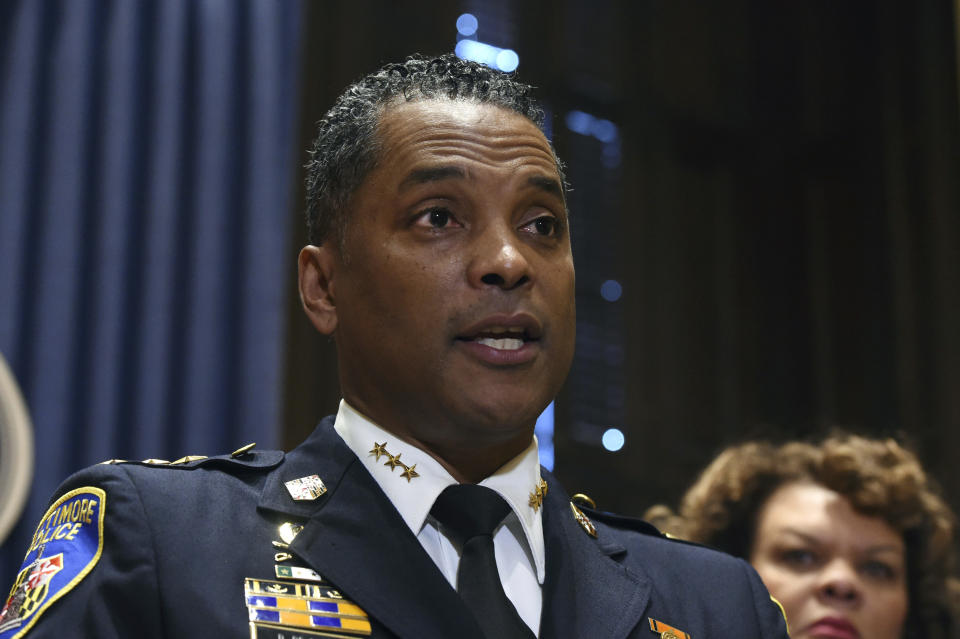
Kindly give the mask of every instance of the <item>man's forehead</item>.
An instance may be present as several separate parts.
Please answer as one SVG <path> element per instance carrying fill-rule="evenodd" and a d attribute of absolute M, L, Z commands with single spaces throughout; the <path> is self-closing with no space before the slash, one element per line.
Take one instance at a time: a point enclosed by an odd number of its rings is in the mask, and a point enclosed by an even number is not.
<path fill-rule="evenodd" d="M 469 127 L 490 127 L 503 130 L 512 137 L 522 136 L 542 144 L 548 150 L 549 144 L 539 127 L 524 115 L 497 104 L 464 100 L 436 99 L 425 99 L 413 101 L 388 104 L 382 111 L 378 120 L 378 133 L 382 143 L 395 144 L 417 135 L 441 135 L 446 132 L 454 136 Z"/>
<path fill-rule="evenodd" d="M 407 162 L 431 159 L 443 160 L 444 156 L 481 157 L 489 161 L 506 164 L 521 161 L 526 164 L 541 164 L 543 169 L 560 179 L 556 158 L 548 141 L 539 128 L 524 115 L 495 104 L 458 100 L 436 100 L 430 99 L 392 105 L 382 113 L 378 124 L 379 152 L 380 160 Z"/>
<path fill-rule="evenodd" d="M 381 122 L 391 117 L 422 119 L 423 117 L 436 120 L 450 120 L 465 123 L 479 120 L 500 114 L 506 114 L 520 118 L 528 122 L 536 128 L 535 124 L 523 115 L 505 106 L 490 102 L 483 102 L 466 98 L 438 98 L 432 97 L 409 100 L 401 97 L 384 104 L 380 117 Z"/>

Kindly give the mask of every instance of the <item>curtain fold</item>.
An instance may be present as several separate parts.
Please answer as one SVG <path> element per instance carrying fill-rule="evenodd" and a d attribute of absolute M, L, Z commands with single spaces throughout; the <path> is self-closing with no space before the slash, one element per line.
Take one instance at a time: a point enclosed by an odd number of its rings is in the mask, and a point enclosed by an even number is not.
<path fill-rule="evenodd" d="M 295 257 L 287 254 L 295 173 L 300 0 L 21 1 L 6 5 L 0 25 L 0 346 L 22 388 L 35 425 L 37 474 L 21 521 L 0 549 L 0 589 L 12 582 L 29 538 L 53 490 L 71 472 L 108 458 L 175 458 L 188 454 L 219 454 L 256 440 L 261 447 L 277 447 L 286 281 L 294 273 Z"/>

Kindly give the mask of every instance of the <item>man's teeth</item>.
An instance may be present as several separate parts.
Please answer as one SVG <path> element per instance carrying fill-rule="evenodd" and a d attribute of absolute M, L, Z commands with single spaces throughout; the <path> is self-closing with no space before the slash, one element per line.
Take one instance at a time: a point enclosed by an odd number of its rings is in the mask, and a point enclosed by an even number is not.
<path fill-rule="evenodd" d="M 497 339 L 486 337 L 482 337 L 475 340 L 477 343 L 500 350 L 517 350 L 521 348 L 524 343 L 522 339 L 510 338 Z"/>

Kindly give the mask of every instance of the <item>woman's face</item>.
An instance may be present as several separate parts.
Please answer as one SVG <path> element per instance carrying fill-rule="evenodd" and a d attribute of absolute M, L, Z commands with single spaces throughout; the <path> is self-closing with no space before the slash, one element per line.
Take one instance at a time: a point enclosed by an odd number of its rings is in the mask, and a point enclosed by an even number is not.
<path fill-rule="evenodd" d="M 751 560 L 770 592 L 784 606 L 792 639 L 899 639 L 902 635 L 908 604 L 904 542 L 901 536 L 882 519 L 858 514 L 845 497 L 820 485 L 797 482 L 783 485 L 771 495 L 759 512 Z"/>

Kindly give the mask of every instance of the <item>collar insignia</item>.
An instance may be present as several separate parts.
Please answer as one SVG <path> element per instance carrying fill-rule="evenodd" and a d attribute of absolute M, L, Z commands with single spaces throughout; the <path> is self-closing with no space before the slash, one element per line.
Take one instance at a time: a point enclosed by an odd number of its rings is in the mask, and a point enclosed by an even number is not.
<path fill-rule="evenodd" d="M 533 508 L 534 512 L 538 511 L 542 504 L 543 500 L 547 493 L 548 487 L 546 481 L 541 478 L 538 480 L 534 490 L 529 494 L 529 506 Z"/>
<path fill-rule="evenodd" d="M 382 443 L 382 444 L 374 442 L 374 448 L 368 452 L 371 454 L 375 454 L 375 461 L 379 461 L 380 456 L 389 455 L 385 448 L 387 442 Z"/>
<path fill-rule="evenodd" d="M 690 635 L 687 633 L 662 622 L 652 618 L 648 618 L 650 630 L 660 635 L 661 639 L 690 639 Z"/>
<path fill-rule="evenodd" d="M 384 465 L 390 467 L 392 471 L 398 466 L 406 468 L 405 464 L 399 460 L 402 453 L 395 456 L 388 453 L 388 461 Z"/>
<path fill-rule="evenodd" d="M 303 477 L 285 482 L 285 486 L 293 499 L 297 501 L 309 501 L 314 500 L 323 495 L 327 490 L 323 482 L 318 475 L 310 475 L 312 476 Z"/>
<path fill-rule="evenodd" d="M 402 454 L 393 455 L 386 450 L 387 442 L 380 443 L 374 442 L 374 447 L 368 453 L 375 456 L 375 461 L 379 461 L 381 456 L 386 456 L 387 460 L 384 465 L 390 467 L 391 471 L 399 467 L 403 469 L 401 473 L 401 477 L 405 478 L 409 483 L 412 479 L 421 476 L 415 470 L 416 464 L 409 466 L 399 460 Z"/>
<path fill-rule="evenodd" d="M 408 467 L 404 465 L 404 470 L 400 475 L 407 479 L 408 483 L 410 482 L 412 478 L 419 477 L 419 474 L 415 471 L 416 463 L 412 466 Z"/>

